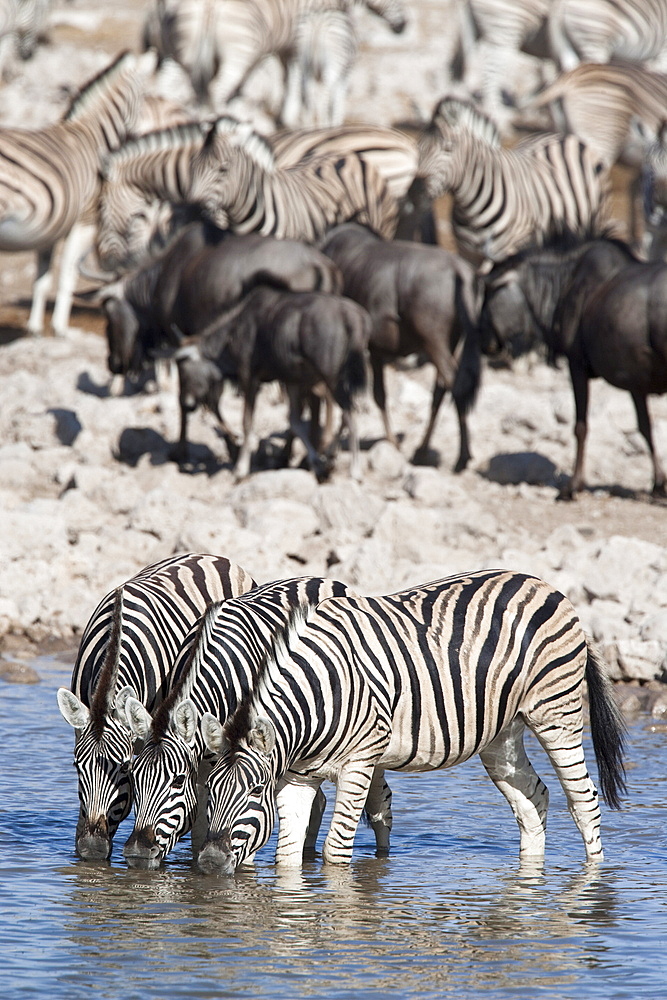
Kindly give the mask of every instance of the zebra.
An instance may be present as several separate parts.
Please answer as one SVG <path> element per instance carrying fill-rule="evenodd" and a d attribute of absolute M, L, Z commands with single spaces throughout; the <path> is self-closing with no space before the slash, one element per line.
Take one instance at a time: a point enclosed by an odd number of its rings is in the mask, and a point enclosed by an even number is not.
<path fill-rule="evenodd" d="M 189 78 L 198 100 L 220 110 L 240 94 L 254 69 L 268 56 L 277 55 L 287 80 L 291 63 L 304 57 L 304 51 L 299 49 L 299 30 L 303 18 L 331 10 L 349 12 L 354 6 L 364 6 L 384 20 L 396 32 L 404 31 L 406 16 L 401 0 L 157 0 L 156 8 L 150 11 L 144 31 L 144 44 L 156 46 L 163 58 L 169 57 L 181 66 Z M 308 38 L 300 40 L 302 45 L 308 42 Z"/>
<path fill-rule="evenodd" d="M 537 737 L 556 772 L 590 861 L 603 859 L 598 795 L 586 767 L 582 744 L 584 678 L 588 689 L 592 735 L 602 791 L 610 808 L 619 808 L 625 788 L 623 759 L 624 729 L 602 662 L 588 640 L 569 600 L 541 579 L 505 570 L 485 570 L 453 576 L 385 597 L 345 597 L 324 601 L 315 609 L 296 609 L 286 627 L 277 632 L 253 691 L 244 697 L 225 727 L 210 713 L 199 721 L 207 748 L 219 755 L 209 777 L 209 832 L 197 862 L 203 870 L 229 873 L 268 841 L 274 821 L 276 788 L 287 778 L 299 785 L 291 827 L 302 844 L 308 808 L 323 778 L 336 778 L 337 790 L 333 819 L 323 847 L 324 862 L 342 864 L 351 860 L 354 836 L 368 788 L 384 768 L 417 772 L 452 767 L 478 753 L 489 776 L 508 800 L 520 828 L 520 860 L 541 861 L 544 857 L 548 791 L 529 761 L 522 740 L 526 727 Z M 301 863 L 299 849 L 280 860 L 295 867 Z"/>
<path fill-rule="evenodd" d="M 222 228 L 228 228 L 238 233 L 256 232 L 281 238 L 293 238 L 315 243 L 331 227 L 347 220 L 359 221 L 387 239 L 393 236 L 398 222 L 398 203 L 389 193 L 386 183 L 378 171 L 355 152 L 313 157 L 289 167 L 275 166 L 272 170 L 248 149 L 234 144 L 214 122 L 200 151 L 193 160 L 189 199 L 200 206 L 205 216 Z"/>
<path fill-rule="evenodd" d="M 548 106 L 555 129 L 577 135 L 606 166 L 611 167 L 621 156 L 624 162 L 642 160 L 646 148 L 654 139 L 663 120 L 667 103 L 667 74 L 655 72 L 631 63 L 617 64 L 581 63 L 573 69 L 558 76 L 555 81 L 534 96 L 521 110 L 528 113 Z"/>
<path fill-rule="evenodd" d="M 85 859 L 103 859 L 110 856 L 115 831 L 131 809 L 130 764 L 133 752 L 133 740 L 124 718 L 124 704 L 130 695 L 152 709 L 162 701 L 167 689 L 169 672 L 181 640 L 210 603 L 240 595 L 256 585 L 249 573 L 220 555 L 185 553 L 148 566 L 102 599 L 84 630 L 73 671 L 70 689 L 60 688 L 57 693 L 58 706 L 65 720 L 75 729 L 74 763 L 77 770 L 80 807 L 75 840 L 76 852 Z"/>
<path fill-rule="evenodd" d="M 205 834 L 206 812 L 197 785 L 204 780 L 211 767 L 198 724 L 200 713 L 208 712 L 225 721 L 246 693 L 251 690 L 276 630 L 284 627 L 295 607 L 316 607 L 321 600 L 351 593 L 346 586 L 338 581 L 311 577 L 302 577 L 268 583 L 238 598 L 211 605 L 184 640 L 169 681 L 169 692 L 153 717 L 138 699 L 128 698 L 124 709 L 134 737 L 144 745 L 131 767 L 136 819 L 134 829 L 124 848 L 125 858 L 132 864 L 157 868 L 177 843 L 192 828 L 193 854 L 197 853 Z M 390 792 L 380 775 L 368 804 L 370 821 L 376 830 L 379 849 L 387 849 L 390 823 Z M 279 850 L 292 849 L 293 835 L 289 827 L 289 809 L 282 820 Z M 312 839 L 316 837 L 323 808 L 323 795 L 314 803 Z M 376 813 L 382 813 L 382 822 L 377 821 Z"/>
<path fill-rule="evenodd" d="M 15 54 L 22 60 L 28 60 L 33 56 L 45 27 L 53 0 L 0 0 L 0 78 L 6 77 L 11 67 L 12 58 Z"/>
<path fill-rule="evenodd" d="M 553 56 L 561 71 L 571 70 L 581 62 L 607 63 L 615 59 L 639 62 L 656 59 L 664 55 L 667 36 L 667 0 L 599 0 L 584 2 L 580 0 L 554 0 L 550 5 L 548 20 L 549 45 Z"/>
<path fill-rule="evenodd" d="M 481 102 L 486 112 L 500 120 L 507 115 L 507 78 L 516 65 L 518 55 L 525 44 L 534 38 L 546 21 L 550 6 L 549 0 L 456 0 L 454 13 L 458 19 L 458 32 L 450 63 L 450 72 L 453 79 L 463 79 L 467 90 L 473 93 L 476 89 L 475 75 L 481 72 Z M 547 47 L 541 47 L 540 56 L 547 56 Z"/>
<path fill-rule="evenodd" d="M 565 229 L 573 233 L 596 233 L 606 221 L 608 212 L 608 170 L 575 135 L 548 135 L 527 139 L 509 150 L 487 139 L 488 119 L 481 111 L 468 110 L 469 122 L 460 121 L 460 102 L 445 98 L 436 107 L 431 123 L 423 132 L 419 141 L 419 174 L 424 177 L 429 196 L 434 198 L 450 191 L 453 200 L 452 227 L 460 253 L 476 264 L 505 258 L 528 243 Z"/>
<path fill-rule="evenodd" d="M 39 130 L 0 128 L 0 251 L 16 252 L 34 249 L 37 253 L 37 276 L 33 287 L 32 304 L 27 326 L 30 333 L 37 334 L 43 330 L 46 299 L 52 280 L 52 259 L 56 244 L 65 237 L 60 266 L 60 280 L 52 323 L 55 332 L 61 334 L 67 330 L 75 278 L 75 264 L 87 236 L 87 214 L 93 209 L 99 190 L 99 168 L 102 155 L 120 144 L 133 126 L 140 109 L 142 76 L 154 62 L 152 54 L 140 59 L 124 52 L 84 87 L 72 101 L 68 110 L 60 121 Z"/>
<path fill-rule="evenodd" d="M 295 132 L 293 155 L 289 136 L 280 137 L 278 153 L 256 131 L 225 116 L 209 127 L 194 123 L 141 136 L 107 157 L 102 168 L 104 180 L 99 202 L 96 247 L 101 265 L 109 271 L 135 267 L 165 239 L 159 231 L 165 219 L 165 205 L 190 206 L 190 211 L 197 215 L 196 198 L 209 202 L 213 221 L 241 233 L 254 231 L 286 238 L 293 231 L 298 238 L 322 236 L 327 224 L 333 225 L 337 216 L 361 215 L 389 235 L 396 226 L 398 206 L 389 188 L 397 189 L 417 164 L 416 145 L 393 130 L 358 128 L 335 130 L 336 136 L 321 136 L 325 151 L 321 157 L 308 156 L 306 151 L 319 141 L 320 129 L 304 137 L 303 133 Z M 235 204 L 231 219 L 216 210 L 220 195 L 208 184 L 218 178 L 219 165 L 215 157 L 224 153 L 230 156 L 232 171 L 231 191 Z M 257 209 L 248 217 L 238 217 L 260 183 Z M 241 173 L 248 190 L 235 189 L 233 177 Z M 281 211 L 271 218 L 270 213 L 281 197 Z M 303 196 L 304 185 L 308 187 L 308 197 Z M 198 157 L 206 152 L 203 162 Z"/>

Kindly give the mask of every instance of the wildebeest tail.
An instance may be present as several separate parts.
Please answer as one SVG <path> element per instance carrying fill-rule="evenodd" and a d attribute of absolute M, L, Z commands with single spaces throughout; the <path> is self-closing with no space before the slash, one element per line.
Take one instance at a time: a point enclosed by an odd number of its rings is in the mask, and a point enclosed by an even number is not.
<path fill-rule="evenodd" d="M 334 396 L 339 406 L 344 410 L 350 410 L 356 395 L 365 390 L 367 385 L 367 369 L 366 360 L 367 346 L 371 330 L 371 321 L 365 310 L 355 307 L 353 312 L 349 314 L 345 323 L 348 339 L 347 352 L 341 368 Z"/>
<path fill-rule="evenodd" d="M 598 768 L 600 788 L 603 796 L 610 808 L 621 809 L 621 796 L 626 792 L 625 771 L 623 761 L 623 754 L 625 738 L 625 728 L 620 711 L 614 697 L 613 690 L 600 655 L 589 641 L 585 675 L 588 687 L 590 723 L 593 744 Z"/>
<path fill-rule="evenodd" d="M 466 282 L 461 274 L 457 273 L 455 283 L 455 308 L 461 324 L 461 339 L 457 351 L 457 368 L 452 389 L 452 395 L 461 412 L 466 413 L 473 407 L 479 387 L 481 376 L 481 355 L 479 325 L 478 321 L 479 309 L 476 290 L 472 282 Z"/>

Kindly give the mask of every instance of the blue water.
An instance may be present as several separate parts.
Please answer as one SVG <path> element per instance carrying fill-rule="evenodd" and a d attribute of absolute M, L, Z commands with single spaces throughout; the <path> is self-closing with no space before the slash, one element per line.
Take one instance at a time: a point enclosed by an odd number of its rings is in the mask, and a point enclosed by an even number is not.
<path fill-rule="evenodd" d="M 551 790 L 547 856 L 543 871 L 519 868 L 518 831 L 510 811 L 476 759 L 449 772 L 418 776 L 388 775 L 394 794 L 394 830 L 390 858 L 375 859 L 371 832 L 360 829 L 351 867 L 329 870 L 315 860 L 298 873 L 280 874 L 272 864 L 272 843 L 260 854 L 256 868 L 232 878 L 205 876 L 191 866 L 189 844 L 182 843 L 162 870 L 151 872 L 128 870 L 120 852 L 132 825 L 128 820 L 117 834 L 112 864 L 84 863 L 74 856 L 73 839 L 77 813 L 76 780 L 72 763 L 72 731 L 60 717 L 54 697 L 57 686 L 68 683 L 70 667 L 44 659 L 35 663 L 43 682 L 34 686 L 0 685 L 0 999 L 40 998 L 132 1000 L 142 998 L 286 998 L 433 1000 L 437 998 L 571 1000 L 667 998 L 667 728 L 642 717 L 630 726 L 628 758 L 629 800 L 622 813 L 602 812 L 606 861 L 596 868 L 585 864 L 582 842 L 567 812 L 559 784 L 535 741 L 527 740 L 528 752 Z M 592 749 L 587 745 L 588 762 L 595 771 Z"/>

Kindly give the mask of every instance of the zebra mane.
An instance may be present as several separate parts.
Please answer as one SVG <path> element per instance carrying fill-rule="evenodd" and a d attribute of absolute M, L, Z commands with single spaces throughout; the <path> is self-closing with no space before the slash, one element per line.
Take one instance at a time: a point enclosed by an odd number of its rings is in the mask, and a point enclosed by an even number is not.
<path fill-rule="evenodd" d="M 249 123 L 244 123 L 230 116 L 223 116 L 214 121 L 210 126 L 205 142 L 205 148 L 209 149 L 216 155 L 216 143 L 236 149 L 241 150 L 247 154 L 251 160 L 264 171 L 273 172 L 277 166 L 273 150 L 269 142 L 252 128 Z"/>
<path fill-rule="evenodd" d="M 98 681 L 90 704 L 91 723 L 94 736 L 98 741 L 102 737 L 110 706 L 112 690 L 117 676 L 120 647 L 120 638 L 122 626 L 122 611 L 124 587 L 120 586 L 116 589 L 112 617 L 112 625 Z"/>
<path fill-rule="evenodd" d="M 118 149 L 113 151 L 104 157 L 102 169 L 103 175 L 107 176 L 112 167 L 126 163 L 144 154 L 158 151 L 183 147 L 197 142 L 201 144 L 204 139 L 202 127 L 199 123 L 190 122 L 143 134 L 125 143 Z"/>
<path fill-rule="evenodd" d="M 492 146 L 501 146 L 500 132 L 490 117 L 472 102 L 453 96 L 447 95 L 439 101 L 433 113 L 431 123 L 441 130 L 454 130 L 463 129 Z"/>
<path fill-rule="evenodd" d="M 496 277 L 514 269 L 535 254 L 542 253 L 555 253 L 565 261 L 571 258 L 575 259 L 586 249 L 587 245 L 595 241 L 604 241 L 615 245 L 625 252 L 630 260 L 639 260 L 629 244 L 617 236 L 613 222 L 599 228 L 591 227 L 582 233 L 565 227 L 556 228 L 546 235 L 542 241 L 537 241 L 521 248 L 510 256 L 496 262 L 486 276 Z"/>
<path fill-rule="evenodd" d="M 71 101 L 68 109 L 63 116 L 63 121 L 70 121 L 75 120 L 82 115 L 97 101 L 99 97 L 129 66 L 135 57 L 127 50 L 122 52 L 113 62 L 102 70 L 78 91 Z"/>
<path fill-rule="evenodd" d="M 175 685 L 157 709 L 153 717 L 151 732 L 152 738 L 157 742 L 161 741 L 168 732 L 171 714 L 176 705 L 187 696 L 187 690 L 190 684 L 195 667 L 198 664 L 203 637 L 208 634 L 211 622 L 215 617 L 222 602 L 213 602 L 206 610 L 197 623 L 194 634 L 191 633 L 191 644 L 187 659 L 180 671 Z"/>
<path fill-rule="evenodd" d="M 251 157 L 256 162 L 266 170 L 274 170 L 276 166 L 275 153 L 269 141 L 252 127 L 251 123 L 242 121 L 230 115 L 225 115 L 217 118 L 214 125 L 217 135 L 227 135 L 233 145 L 246 151 Z"/>
<path fill-rule="evenodd" d="M 315 607 L 305 601 L 290 609 L 286 623 L 278 627 L 273 635 L 258 671 L 254 689 L 244 696 L 224 726 L 224 735 L 232 752 L 238 750 L 241 740 L 246 737 L 252 727 L 255 714 L 255 705 L 258 694 L 267 689 L 267 684 L 271 670 L 274 665 L 279 666 L 290 658 L 290 648 L 293 642 L 299 638 Z"/>

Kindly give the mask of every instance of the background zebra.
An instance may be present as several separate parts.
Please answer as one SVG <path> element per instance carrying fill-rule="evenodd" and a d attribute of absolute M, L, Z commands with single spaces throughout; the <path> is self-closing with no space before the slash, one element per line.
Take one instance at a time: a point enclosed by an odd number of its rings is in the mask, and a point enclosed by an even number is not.
<path fill-rule="evenodd" d="M 28 325 L 29 332 L 38 333 L 43 329 L 46 300 L 52 279 L 52 261 L 55 245 L 67 236 L 60 265 L 60 281 L 52 325 L 56 333 L 64 333 L 67 327 L 75 278 L 75 264 L 88 236 L 85 227 L 99 191 L 99 171 L 102 155 L 119 145 L 135 124 L 141 104 L 141 75 L 148 65 L 154 66 L 154 56 L 145 56 L 142 62 L 126 52 L 85 86 L 75 98 L 61 121 L 40 130 L 0 128 L 0 251 L 37 250 L 37 273 Z"/>
<path fill-rule="evenodd" d="M 286 118 L 297 122 L 301 103 L 295 91 L 299 89 L 301 71 L 314 69 L 313 54 L 322 63 L 321 39 L 325 38 L 328 45 L 334 44 L 337 62 L 350 49 L 349 11 L 356 6 L 363 6 L 376 13 L 397 33 L 403 30 L 406 20 L 401 0 L 157 0 L 156 8 L 149 13 L 144 33 L 144 44 L 155 46 L 163 57 L 169 57 L 181 66 L 189 78 L 198 100 L 220 110 L 241 93 L 253 71 L 269 56 L 276 56 L 281 63 L 285 85 L 282 109 L 278 116 L 285 122 L 285 102 L 293 102 Z M 331 32 L 330 10 L 348 15 L 347 21 L 339 19 L 336 25 L 338 37 Z M 311 18 L 309 26 L 302 32 L 303 20 Z"/>
<path fill-rule="evenodd" d="M 528 243 L 562 230 L 593 233 L 603 227 L 607 213 L 608 178 L 604 165 L 575 135 L 543 136 L 526 140 L 511 149 L 500 147 L 489 131 L 489 119 L 482 113 L 458 101 L 445 98 L 437 106 L 430 125 L 420 137 L 419 174 L 425 178 L 428 195 L 433 198 L 450 191 L 453 199 L 452 226 L 459 252 L 478 265 L 485 259 L 502 259 Z"/>
<path fill-rule="evenodd" d="M 605 63 L 615 59 L 642 61 L 654 59 L 664 53 L 667 36 L 667 0 L 585 0 L 552 0 L 548 21 L 549 41 L 552 54 L 561 70 L 571 70 L 580 62 L 594 62 Z"/>
<path fill-rule="evenodd" d="M 152 710 L 165 695 L 169 674 L 182 639 L 211 602 L 227 599 L 250 590 L 256 584 L 246 572 L 223 557 L 205 554 L 184 554 L 151 565 L 103 598 L 85 628 L 72 675 L 71 690 L 60 688 L 56 696 L 62 716 L 76 731 L 74 760 L 77 770 L 80 807 L 76 833 L 76 851 L 85 859 L 109 857 L 114 833 L 131 808 L 129 770 L 134 741 L 124 718 L 124 704 L 130 694 Z"/>
<path fill-rule="evenodd" d="M 134 829 L 123 850 L 129 862 L 156 867 L 195 823 L 199 803 L 204 806 L 197 782 L 204 781 L 210 769 L 210 755 L 206 751 L 198 723 L 200 713 L 208 712 L 224 722 L 244 696 L 251 690 L 277 630 L 284 628 L 295 607 L 314 607 L 325 598 L 342 596 L 349 592 L 343 583 L 319 578 L 305 577 L 269 583 L 240 598 L 211 606 L 184 641 L 170 679 L 170 691 L 153 717 L 137 699 L 127 699 L 126 715 L 135 737 L 145 744 L 134 762 L 132 772 L 136 817 Z M 380 849 L 388 848 L 390 793 L 380 775 L 369 806 Z M 282 856 L 298 847 L 300 860 L 303 852 L 303 838 L 291 829 L 291 800 L 300 790 L 291 786 L 280 796 L 281 826 L 278 852 Z M 197 853 L 206 830 L 205 806 L 193 831 L 193 853 Z M 322 796 L 314 808 L 312 838 L 316 837 L 324 805 Z M 307 813 L 309 818 L 313 799 L 309 797 Z M 382 812 L 382 823 L 376 822 L 376 812 Z"/>
<path fill-rule="evenodd" d="M 212 715 L 204 716 L 203 731 L 208 747 L 221 754 L 209 777 L 209 835 L 198 860 L 201 868 L 229 872 L 268 841 L 273 823 L 275 788 L 288 772 L 300 783 L 301 830 L 308 805 L 324 777 L 336 776 L 336 805 L 322 855 L 327 863 L 350 861 L 355 831 L 369 786 L 383 767 L 411 772 L 451 767 L 478 753 L 490 777 L 508 800 L 520 828 L 520 858 L 544 858 L 548 791 L 530 764 L 522 742 L 525 726 L 534 733 L 549 757 L 567 797 L 568 807 L 583 838 L 587 859 L 602 859 L 598 796 L 586 767 L 582 745 L 584 678 L 588 687 L 592 734 L 602 790 L 609 805 L 617 808 L 624 786 L 622 725 L 609 683 L 569 601 L 544 582 L 524 574 L 489 570 L 456 576 L 379 599 L 347 597 L 323 602 L 315 611 L 299 611 L 276 638 L 253 693 L 245 697 L 224 730 Z M 289 860 L 299 864 L 298 851 Z"/>

